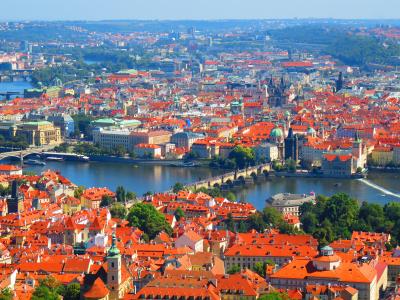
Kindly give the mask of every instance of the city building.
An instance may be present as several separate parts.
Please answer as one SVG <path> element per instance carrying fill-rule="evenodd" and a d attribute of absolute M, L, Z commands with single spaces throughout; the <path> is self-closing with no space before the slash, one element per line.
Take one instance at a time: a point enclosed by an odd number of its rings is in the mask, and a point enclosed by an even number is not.
<path fill-rule="evenodd" d="M 62 142 L 61 131 L 59 127 L 54 126 L 51 122 L 45 121 L 33 121 L 31 122 L 27 122 L 19 124 L 14 129 L 13 135 L 25 138 L 29 145 L 34 146 L 56 145 Z"/>
<path fill-rule="evenodd" d="M 266 143 L 262 143 L 253 148 L 254 149 L 255 155 L 258 160 L 264 160 L 268 162 L 271 162 L 278 159 L 279 157 L 279 153 L 278 148 L 276 144 Z"/>
<path fill-rule="evenodd" d="M 184 148 L 188 150 L 190 150 L 194 142 L 195 142 L 200 139 L 204 138 L 204 135 L 196 133 L 190 132 L 180 132 L 173 134 L 171 137 L 171 143 L 175 144 L 178 147 Z"/>
<path fill-rule="evenodd" d="M 70 115 L 64 114 L 60 114 L 62 115 L 54 115 L 48 116 L 47 121 L 52 122 L 55 126 L 60 128 L 62 136 L 67 137 L 71 137 L 75 132 L 75 123 L 73 119 Z"/>
<path fill-rule="evenodd" d="M 279 193 L 267 199 L 267 205 L 272 207 L 276 209 L 283 214 L 290 214 L 298 217 L 300 213 L 299 209 L 302 204 L 307 203 L 315 203 L 316 198 L 314 194 L 309 195 L 301 194 Z"/>
<path fill-rule="evenodd" d="M 309 258 L 295 259 L 270 276 L 270 282 L 274 287 L 282 289 L 293 289 L 297 288 L 304 289 L 311 284 L 316 284 L 329 286 L 334 285 L 347 285 L 352 287 L 358 291 L 358 299 L 363 300 L 375 300 L 379 299 L 379 291 L 386 289 L 386 283 L 380 284 L 381 278 L 387 276 L 387 266 L 383 264 L 372 261 L 368 263 L 362 263 L 343 261 L 339 255 L 334 253 L 332 247 L 326 246 L 321 249 L 320 255 L 313 258 Z"/>

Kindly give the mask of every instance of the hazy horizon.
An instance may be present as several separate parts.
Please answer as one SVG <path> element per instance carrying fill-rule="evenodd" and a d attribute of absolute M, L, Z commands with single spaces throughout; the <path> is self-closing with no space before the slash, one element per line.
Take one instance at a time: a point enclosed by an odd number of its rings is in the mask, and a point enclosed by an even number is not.
<path fill-rule="evenodd" d="M 369 19 L 373 20 L 386 19 L 399 20 L 398 12 L 400 8 L 400 0 L 385 0 L 383 5 L 382 0 L 285 0 L 279 2 L 266 0 L 172 0 L 149 0 L 145 1 L 127 0 L 68 0 L 3 0 L 0 20 L 5 21 L 28 20 L 63 21 L 88 20 L 93 21 L 106 20 L 218 20 L 253 19 L 292 19 L 296 18 L 303 19 Z"/>

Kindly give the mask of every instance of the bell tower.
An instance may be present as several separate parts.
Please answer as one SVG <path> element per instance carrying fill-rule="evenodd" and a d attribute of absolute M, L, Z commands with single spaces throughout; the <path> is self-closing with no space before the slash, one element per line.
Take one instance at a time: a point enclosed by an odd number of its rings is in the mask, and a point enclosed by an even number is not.
<path fill-rule="evenodd" d="M 114 232 L 112 238 L 112 244 L 108 252 L 107 257 L 107 286 L 110 291 L 110 299 L 119 299 L 120 297 L 119 292 L 122 281 L 121 272 L 121 257 L 120 252 L 116 245 L 116 237 Z"/>

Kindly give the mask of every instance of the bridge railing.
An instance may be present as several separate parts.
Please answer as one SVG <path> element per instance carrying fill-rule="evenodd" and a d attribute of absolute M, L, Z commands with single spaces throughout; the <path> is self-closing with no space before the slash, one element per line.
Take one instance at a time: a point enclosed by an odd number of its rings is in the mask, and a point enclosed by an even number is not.
<path fill-rule="evenodd" d="M 263 168 L 271 165 L 267 163 L 268 164 L 264 164 L 253 166 L 247 168 L 241 169 L 237 169 L 239 170 L 229 172 L 216 176 L 211 177 L 188 184 L 184 185 L 187 187 L 205 184 L 206 183 L 214 181 L 221 180 L 225 177 L 228 177 L 237 174 L 239 174 L 247 172 L 251 172 L 260 168 Z"/>

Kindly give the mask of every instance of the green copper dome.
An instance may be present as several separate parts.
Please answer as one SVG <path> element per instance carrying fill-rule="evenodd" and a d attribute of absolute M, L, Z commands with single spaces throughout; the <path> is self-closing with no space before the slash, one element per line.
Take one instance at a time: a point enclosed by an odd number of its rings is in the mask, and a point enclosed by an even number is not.
<path fill-rule="evenodd" d="M 279 138 L 283 136 L 283 132 L 282 129 L 276 126 L 271 132 L 270 135 L 271 138 Z"/>
<path fill-rule="evenodd" d="M 114 257 L 120 255 L 120 252 L 116 245 L 116 238 L 115 233 L 113 233 L 112 238 L 112 244 L 108 252 L 108 257 Z"/>

